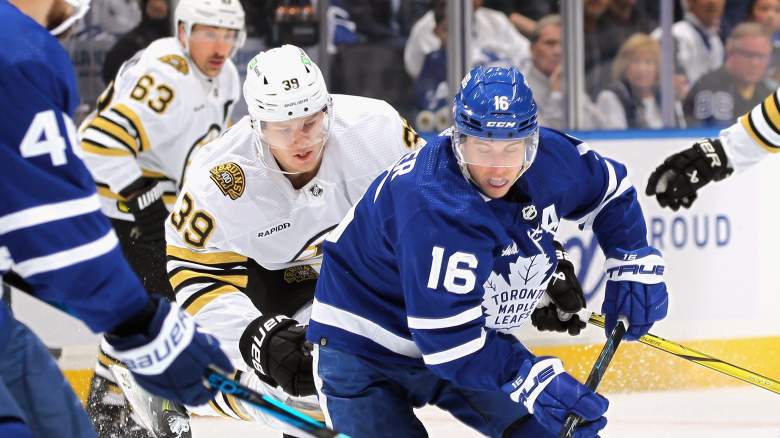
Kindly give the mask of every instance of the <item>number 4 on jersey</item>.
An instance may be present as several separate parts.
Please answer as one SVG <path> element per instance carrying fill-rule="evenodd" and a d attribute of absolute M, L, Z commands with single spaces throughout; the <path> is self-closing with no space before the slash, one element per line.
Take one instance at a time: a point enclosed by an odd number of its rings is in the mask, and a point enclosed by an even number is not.
<path fill-rule="evenodd" d="M 47 110 L 36 114 L 23 138 L 19 148 L 21 156 L 27 158 L 45 155 L 49 155 L 53 166 L 60 166 L 67 163 L 67 159 L 66 150 L 67 146 L 59 128 L 54 110 Z M 69 142 L 75 155 L 81 157 L 81 152 L 80 148 L 76 146 L 76 132 L 75 127 L 71 119 L 67 115 L 63 114 L 64 123 Z"/>

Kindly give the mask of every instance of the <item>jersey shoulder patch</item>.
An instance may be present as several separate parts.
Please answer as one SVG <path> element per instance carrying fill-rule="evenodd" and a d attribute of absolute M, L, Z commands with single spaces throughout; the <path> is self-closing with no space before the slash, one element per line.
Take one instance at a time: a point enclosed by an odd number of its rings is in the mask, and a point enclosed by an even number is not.
<path fill-rule="evenodd" d="M 242 168 L 237 164 L 233 162 L 226 162 L 218 165 L 210 169 L 210 178 L 219 188 L 223 195 L 227 196 L 234 200 L 238 199 L 244 193 L 245 185 L 245 176 Z"/>
<path fill-rule="evenodd" d="M 175 54 L 168 54 L 158 58 L 159 61 L 172 67 L 183 75 L 187 75 L 189 72 L 189 66 L 187 60 L 182 56 Z"/>

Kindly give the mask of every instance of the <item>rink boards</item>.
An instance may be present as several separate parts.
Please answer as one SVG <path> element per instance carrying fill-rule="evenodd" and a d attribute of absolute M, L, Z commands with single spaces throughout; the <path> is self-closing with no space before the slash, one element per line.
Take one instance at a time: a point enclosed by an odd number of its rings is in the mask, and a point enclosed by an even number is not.
<path fill-rule="evenodd" d="M 780 270 L 777 266 L 780 231 L 776 225 L 780 212 L 780 158 L 772 157 L 749 171 L 705 188 L 692 209 L 675 212 L 660 209 L 653 199 L 644 196 L 645 183 L 652 169 L 670 153 L 687 147 L 700 136 L 666 131 L 648 136 L 638 133 L 621 133 L 611 138 L 584 136 L 594 149 L 627 165 L 648 222 L 648 241 L 662 251 L 667 264 L 667 282 L 670 294 L 669 317 L 653 328 L 653 333 L 776 379 L 780 378 L 780 333 L 777 312 L 780 307 Z M 643 345 L 628 343 L 621 346 L 603 384 L 606 392 L 638 391 L 728 386 L 739 382 Z M 84 394 L 94 360 L 94 347 L 72 347 L 93 345 L 97 340 L 82 325 L 57 311 L 21 297 L 15 297 L 14 310 L 51 346 L 63 347 L 62 367 L 79 393 Z M 518 336 L 537 353 L 560 356 L 569 370 L 584 380 L 604 338 L 602 330 L 591 326 L 577 338 L 556 334 L 541 334 L 528 327 L 518 330 Z M 599 311 L 604 283 L 602 272 L 604 259 L 592 234 L 580 231 L 570 224 L 562 224 L 558 235 L 573 256 L 591 308 Z"/>

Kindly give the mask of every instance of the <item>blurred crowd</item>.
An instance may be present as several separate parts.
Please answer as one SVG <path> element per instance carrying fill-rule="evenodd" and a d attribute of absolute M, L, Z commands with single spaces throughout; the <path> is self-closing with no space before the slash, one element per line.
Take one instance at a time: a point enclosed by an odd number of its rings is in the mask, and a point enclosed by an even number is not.
<path fill-rule="evenodd" d="M 446 74 L 447 0 L 331 0 L 324 23 L 319 15 L 316 0 L 248 0 L 243 2 L 247 13 L 248 36 L 258 43 L 250 50 L 287 43 L 314 48 L 322 35 L 326 35 L 331 90 L 338 92 L 386 99 L 423 131 L 441 130 L 451 124 Z M 780 78 L 780 0 L 675 0 L 671 31 L 674 54 L 674 119 L 672 128 L 723 126 L 751 108 L 776 87 Z M 581 99 L 580 129 L 655 129 L 663 127 L 660 93 L 661 33 L 659 26 L 660 4 L 657 0 L 584 0 L 585 92 Z M 564 113 L 563 46 L 560 2 L 547 0 L 473 0 L 470 65 L 514 65 L 523 71 L 539 105 L 541 122 L 550 127 L 566 130 Z M 170 0 L 104 0 L 96 3 L 80 27 L 77 39 L 100 43 L 105 51 L 100 60 L 100 76 L 104 84 L 114 77 L 121 63 L 154 40 L 172 33 Z"/>

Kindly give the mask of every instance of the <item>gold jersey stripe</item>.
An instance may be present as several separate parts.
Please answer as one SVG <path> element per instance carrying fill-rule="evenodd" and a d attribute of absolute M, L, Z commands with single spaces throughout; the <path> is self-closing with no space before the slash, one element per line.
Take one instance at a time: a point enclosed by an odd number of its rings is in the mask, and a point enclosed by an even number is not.
<path fill-rule="evenodd" d="M 140 151 L 146 151 L 150 149 L 150 145 L 147 134 L 137 114 L 130 108 L 124 104 L 118 103 L 111 107 L 111 109 L 129 121 L 136 132 L 140 143 Z"/>
<path fill-rule="evenodd" d="M 102 186 L 98 185 L 97 188 L 97 193 L 101 196 L 111 199 L 116 200 L 125 201 L 126 199 L 118 194 L 114 192 L 113 192 L 107 187 Z"/>
<path fill-rule="evenodd" d="M 197 314 L 203 307 L 212 301 L 221 296 L 236 293 L 241 293 L 235 286 L 229 285 L 223 285 L 200 296 L 193 301 L 183 309 L 189 314 L 193 316 Z"/>
<path fill-rule="evenodd" d="M 776 93 L 772 93 L 764 100 L 762 104 L 764 109 L 763 113 L 767 115 L 767 124 L 776 132 L 780 133 L 780 110 L 778 107 L 778 105 Z"/>
<path fill-rule="evenodd" d="M 90 122 L 91 127 L 96 128 L 108 134 L 115 139 L 131 150 L 138 151 L 138 146 L 135 138 L 129 134 L 125 128 L 108 119 L 101 116 L 98 116 Z"/>
<path fill-rule="evenodd" d="M 132 152 L 128 150 L 124 149 L 108 148 L 97 144 L 87 140 L 81 140 L 81 148 L 84 152 L 97 155 L 106 156 L 127 156 L 132 157 L 134 156 Z"/>
<path fill-rule="evenodd" d="M 141 170 L 143 178 L 144 177 L 156 179 L 168 179 L 168 177 L 163 173 L 142 168 Z"/>
<path fill-rule="evenodd" d="M 211 265 L 229 263 L 240 263 L 248 261 L 246 257 L 233 252 L 224 252 L 202 253 L 194 252 L 188 249 L 174 246 L 172 245 L 167 245 L 166 250 L 167 254 L 171 256 L 176 257 L 183 260 L 201 264 Z"/>
<path fill-rule="evenodd" d="M 248 278 L 247 274 L 233 275 L 225 275 L 211 274 L 184 269 L 170 277 L 170 282 L 173 289 L 177 288 L 186 280 L 197 278 L 202 278 L 205 283 L 210 283 L 212 279 L 222 282 L 227 283 L 240 288 L 245 288 L 247 284 Z"/>
<path fill-rule="evenodd" d="M 771 152 L 778 152 L 778 148 L 774 147 L 765 140 L 763 136 L 755 130 L 750 118 L 752 114 L 748 113 L 738 118 L 739 122 L 748 134 L 753 140 L 753 141 L 761 146 L 765 149 Z"/>
<path fill-rule="evenodd" d="M 224 398 L 230 408 L 233 412 L 235 414 L 240 418 L 245 421 L 252 421 L 252 419 L 246 415 L 241 407 L 239 402 L 235 396 L 228 394 L 222 393 L 224 394 Z"/>
<path fill-rule="evenodd" d="M 208 401 L 208 403 L 211 408 L 220 415 L 227 418 L 233 419 L 235 418 L 229 415 L 225 412 L 222 409 L 214 399 Z M 219 394 L 217 394 L 216 397 L 219 397 Z"/>
<path fill-rule="evenodd" d="M 102 351 L 98 351 L 98 362 L 102 365 L 107 368 L 111 365 L 120 365 L 124 366 L 120 361 L 111 357 L 107 355 Z"/>

